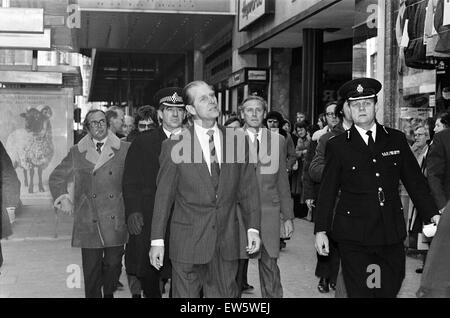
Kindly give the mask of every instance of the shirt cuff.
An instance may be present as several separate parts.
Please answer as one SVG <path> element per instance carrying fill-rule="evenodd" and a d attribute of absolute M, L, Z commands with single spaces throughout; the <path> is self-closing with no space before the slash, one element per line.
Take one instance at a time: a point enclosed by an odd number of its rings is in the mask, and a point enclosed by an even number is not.
<path fill-rule="evenodd" d="M 259 235 L 259 231 L 255 229 L 251 228 L 247 230 L 249 231 L 247 232 L 253 232 Z"/>
<path fill-rule="evenodd" d="M 157 240 L 152 240 L 151 242 L 151 246 L 160 247 L 164 247 L 164 240 L 162 239 L 155 239 Z"/>

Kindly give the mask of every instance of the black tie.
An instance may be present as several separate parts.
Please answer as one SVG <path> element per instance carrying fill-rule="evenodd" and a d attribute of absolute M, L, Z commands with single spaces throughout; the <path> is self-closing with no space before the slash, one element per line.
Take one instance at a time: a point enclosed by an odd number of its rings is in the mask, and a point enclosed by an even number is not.
<path fill-rule="evenodd" d="M 375 151 L 375 144 L 372 134 L 372 130 L 371 132 L 370 130 L 365 133 L 367 134 L 369 138 L 368 141 L 368 145 L 369 149 L 373 154 Z"/>
<path fill-rule="evenodd" d="M 258 158 L 259 156 L 260 146 L 260 142 L 258 138 L 259 137 L 259 133 L 258 132 L 255 136 L 255 141 L 257 152 Z"/>
<path fill-rule="evenodd" d="M 101 148 L 104 144 L 105 143 L 98 142 L 96 145 L 96 149 L 99 154 L 101 154 Z"/>
<path fill-rule="evenodd" d="M 216 192 L 217 192 L 219 183 L 220 170 L 220 166 L 219 164 L 215 146 L 214 141 L 214 130 L 210 130 L 206 133 L 209 135 L 209 144 L 210 156 L 211 170 L 211 174 L 212 182 Z"/>

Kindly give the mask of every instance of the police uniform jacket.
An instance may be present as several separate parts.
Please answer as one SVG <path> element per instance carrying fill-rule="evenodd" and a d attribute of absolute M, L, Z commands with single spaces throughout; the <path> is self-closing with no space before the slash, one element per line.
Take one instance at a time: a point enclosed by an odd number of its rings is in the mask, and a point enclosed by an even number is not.
<path fill-rule="evenodd" d="M 402 181 L 419 212 L 424 220 L 430 220 L 438 211 L 431 196 L 425 177 L 421 173 L 420 168 L 409 147 L 404 134 L 398 131 L 377 124 L 377 128 L 374 153 L 371 152 L 359 133 L 354 126 L 344 133 L 329 140 L 326 151 L 326 165 L 318 200 L 315 232 L 329 232 L 336 241 L 359 245 L 370 246 L 388 245 L 401 243 L 406 236 L 406 228 L 403 211 L 399 195 L 399 181 Z M 337 195 L 340 190 L 340 196 L 333 219 L 333 212 Z"/>
<path fill-rule="evenodd" d="M 85 136 L 77 145 L 72 147 L 69 153 L 50 175 L 49 182 L 50 191 L 54 199 L 58 199 L 62 196 L 68 196 L 67 186 L 70 181 L 74 180 L 74 222 L 72 238 L 72 246 L 84 248 L 104 248 L 124 245 L 127 241 L 128 235 L 125 220 L 124 204 L 122 193 L 122 181 L 125 159 L 130 144 L 122 141 L 109 131 L 108 137 L 102 150 L 101 154 L 97 153 L 94 143 L 89 135 Z"/>

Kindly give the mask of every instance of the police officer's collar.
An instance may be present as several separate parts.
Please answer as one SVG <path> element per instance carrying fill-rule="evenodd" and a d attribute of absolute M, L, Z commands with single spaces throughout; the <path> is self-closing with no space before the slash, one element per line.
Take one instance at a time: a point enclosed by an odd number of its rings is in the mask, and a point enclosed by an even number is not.
<path fill-rule="evenodd" d="M 388 136 L 390 135 L 388 131 L 385 126 L 380 124 L 376 121 L 375 123 L 376 125 L 377 133 L 379 132 L 377 131 L 382 131 Z M 352 129 L 353 129 L 357 132 L 356 126 L 354 123 L 351 128 L 346 131 L 347 135 L 347 138 L 346 138 L 348 141 L 351 140 L 352 135 L 351 134 Z M 377 129 L 380 128 L 382 129 Z"/>

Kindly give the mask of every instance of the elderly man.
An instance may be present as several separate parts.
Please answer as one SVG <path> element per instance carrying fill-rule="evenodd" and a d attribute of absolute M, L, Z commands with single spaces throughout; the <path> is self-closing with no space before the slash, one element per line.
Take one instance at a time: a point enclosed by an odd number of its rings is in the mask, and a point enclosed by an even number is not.
<path fill-rule="evenodd" d="M 127 137 L 135 128 L 134 122 L 135 120 L 132 116 L 126 115 L 125 115 L 124 119 L 124 123 L 122 128 L 123 134 Z"/>
<path fill-rule="evenodd" d="M 258 264 L 260 278 L 261 292 L 262 298 L 283 298 L 283 293 L 279 269 L 277 264 L 280 248 L 280 212 L 283 217 L 285 237 L 291 237 L 294 230 L 293 221 L 294 217 L 293 208 L 286 165 L 285 140 L 282 136 L 263 127 L 263 122 L 267 109 L 267 102 L 259 96 L 251 96 L 243 101 L 241 108 L 241 114 L 245 122 L 244 129 L 258 155 L 257 166 L 257 174 L 261 203 L 261 234 L 262 240 Z M 278 167 L 269 172 L 264 172 L 262 167 L 268 164 L 267 156 L 277 154 Z"/>
<path fill-rule="evenodd" d="M 150 261 L 159 270 L 163 264 L 164 252 L 164 240 L 169 218 L 174 204 L 170 228 L 170 247 L 169 254 L 172 264 L 172 275 L 173 297 L 180 298 L 198 298 L 202 289 L 205 298 L 217 297 L 232 298 L 239 296 L 235 277 L 237 272 L 239 255 L 239 228 L 236 211 L 238 203 L 240 204 L 248 241 L 247 252 L 252 255 L 259 250 L 260 242 L 259 234 L 261 209 L 255 167 L 249 160 L 233 161 L 224 153 L 243 151 L 234 144 L 236 134 L 228 133 L 226 128 L 217 125 L 219 109 L 215 93 L 209 85 L 202 81 L 196 81 L 187 85 L 182 92 L 187 111 L 193 116 L 194 125 L 184 131 L 179 135 L 164 142 L 162 147 L 155 203 L 152 219 Z M 186 160 L 180 160 L 179 147 L 183 147 L 182 152 Z"/>
<path fill-rule="evenodd" d="M 161 298 L 160 279 L 160 272 L 151 266 L 149 258 L 151 224 L 156 192 L 156 182 L 159 169 L 159 158 L 162 143 L 172 135 L 181 132 L 182 123 L 185 117 L 185 107 L 182 96 L 182 89 L 177 87 L 170 87 L 159 90 L 154 97 L 159 107 L 158 113 L 163 125 L 149 133 L 139 135 L 132 144 L 126 158 L 123 182 L 125 209 L 130 236 L 125 255 L 127 273 L 136 275 L 139 279 L 144 292 L 144 296 L 148 298 Z M 167 257 L 165 263 L 165 271 L 170 271 L 170 263 Z M 153 124 L 151 117 L 146 119 Z"/>
<path fill-rule="evenodd" d="M 120 107 L 116 106 L 111 106 L 106 112 L 106 118 L 109 128 L 116 136 L 120 138 L 124 138 L 126 136 L 123 134 L 123 130 L 124 120 L 125 116 L 123 111 Z"/>
<path fill-rule="evenodd" d="M 376 79 L 362 78 L 345 83 L 340 90 L 340 95 L 348 102 L 354 124 L 348 131 L 329 140 L 326 147 L 326 164 L 323 175 L 317 206 L 317 216 L 315 227 L 317 252 L 322 256 L 329 255 L 329 234 L 337 243 L 341 258 L 342 270 L 348 297 L 395 297 L 401 288 L 405 273 L 405 254 L 403 242 L 406 236 L 406 228 L 398 188 L 401 180 L 424 220 L 437 223 L 439 219 L 438 210 L 431 197 L 427 183 L 411 151 L 404 134 L 396 130 L 384 127 L 376 122 L 375 116 L 377 109 L 377 94 L 381 89 L 381 84 Z M 339 200 L 335 208 L 336 200 L 340 191 Z"/>
<path fill-rule="evenodd" d="M 122 178 L 125 159 L 130 143 L 120 141 L 108 128 L 105 113 L 100 110 L 92 110 L 87 113 L 84 125 L 89 133 L 75 146 L 71 148 L 69 153 L 50 175 L 49 184 L 51 193 L 54 199 L 54 206 L 66 213 L 74 214 L 74 224 L 72 238 L 72 247 L 81 247 L 85 289 L 86 298 L 101 298 L 103 289 L 103 297 L 112 299 L 120 272 L 124 246 L 127 240 L 127 232 L 122 194 Z M 70 180 L 74 180 L 74 197 L 72 202 L 67 190 L 67 185 Z"/>

